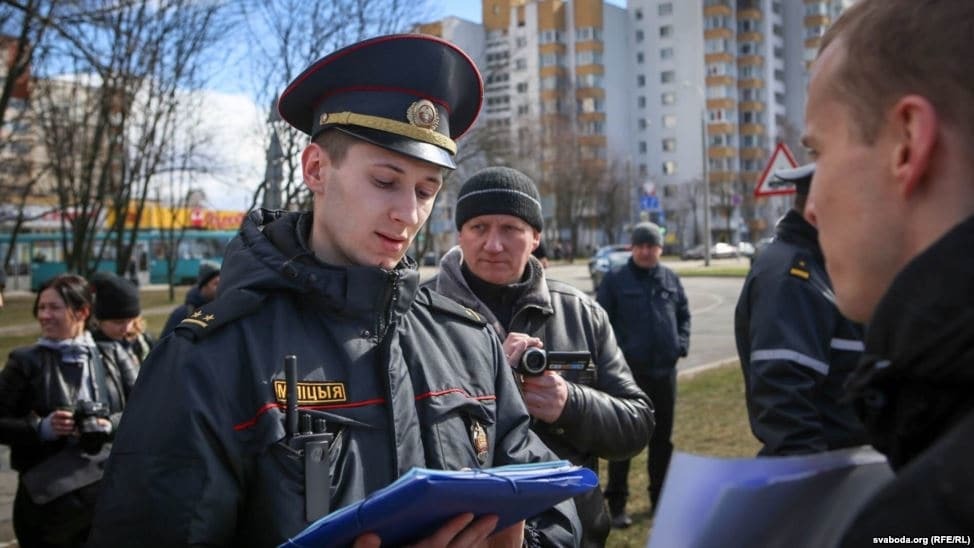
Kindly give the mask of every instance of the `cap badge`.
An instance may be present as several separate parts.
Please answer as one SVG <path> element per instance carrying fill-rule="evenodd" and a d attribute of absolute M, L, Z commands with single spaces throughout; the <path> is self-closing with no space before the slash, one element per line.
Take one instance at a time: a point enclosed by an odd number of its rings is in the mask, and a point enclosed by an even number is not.
<path fill-rule="evenodd" d="M 421 99 L 412 103 L 407 110 L 406 116 L 408 121 L 413 125 L 425 129 L 434 130 L 438 127 L 439 121 L 439 115 L 435 107 L 432 102 L 426 99 Z"/>
<path fill-rule="evenodd" d="M 319 126 L 322 126 L 326 124 L 330 115 L 327 113 L 322 113 L 320 116 L 319 121 Z"/>

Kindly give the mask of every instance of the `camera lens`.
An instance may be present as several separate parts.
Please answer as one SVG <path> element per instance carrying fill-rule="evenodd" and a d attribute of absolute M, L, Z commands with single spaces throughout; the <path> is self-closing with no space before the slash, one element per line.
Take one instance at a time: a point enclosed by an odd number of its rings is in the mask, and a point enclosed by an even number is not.
<path fill-rule="evenodd" d="M 546 356 L 544 350 L 537 348 L 528 348 L 521 357 L 520 368 L 522 374 L 529 375 L 540 375 L 546 370 Z"/>

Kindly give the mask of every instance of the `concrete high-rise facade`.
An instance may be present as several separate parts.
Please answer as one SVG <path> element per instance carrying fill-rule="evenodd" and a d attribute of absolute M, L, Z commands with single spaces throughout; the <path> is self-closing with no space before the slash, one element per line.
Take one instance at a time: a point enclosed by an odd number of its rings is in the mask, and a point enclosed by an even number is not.
<path fill-rule="evenodd" d="M 790 197 L 754 199 L 753 190 L 776 143 L 784 142 L 803 160 L 799 145 L 809 68 L 824 29 L 854 0 L 628 0 L 626 9 L 598 0 L 482 0 L 482 32 L 446 33 L 447 25 L 427 31 L 458 43 L 474 55 L 485 77 L 485 103 L 479 126 L 493 136 L 484 162 L 500 159 L 531 173 L 539 182 L 555 237 L 567 238 L 570 218 L 579 246 L 601 245 L 623 234 L 600 228 L 609 210 L 598 199 L 613 187 L 606 179 L 625 180 L 625 213 L 612 220 L 619 228 L 645 217 L 667 226 L 667 243 L 677 250 L 703 241 L 705 202 L 710 203 L 711 242 L 755 240 L 770 233 L 775 220 L 791 205 Z M 565 215 L 563 195 L 570 194 L 571 172 L 601 189 Z M 461 41 L 476 35 L 484 40 L 482 50 Z"/>

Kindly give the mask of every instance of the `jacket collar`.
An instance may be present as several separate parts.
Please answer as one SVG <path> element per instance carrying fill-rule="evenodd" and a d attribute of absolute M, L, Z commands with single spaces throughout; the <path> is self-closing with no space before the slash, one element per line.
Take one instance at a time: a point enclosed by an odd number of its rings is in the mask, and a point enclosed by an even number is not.
<path fill-rule="evenodd" d="M 818 239 L 818 232 L 816 228 L 804 218 L 804 216 L 795 209 L 790 209 L 777 223 L 775 229 L 775 235 L 782 240 L 796 245 L 813 253 L 814 257 L 820 264 L 824 264 L 824 257 L 821 250 Z"/>
<path fill-rule="evenodd" d="M 419 274 L 414 261 L 406 256 L 392 271 L 370 266 L 336 266 L 325 263 L 316 258 L 307 243 L 313 220 L 312 213 L 292 213 L 280 211 L 259 210 L 251 213 L 242 225 L 240 238 L 252 256 L 272 271 L 271 275 L 255 279 L 242 275 L 249 282 L 245 287 L 270 291 L 283 290 L 304 294 L 326 308 L 353 317 L 372 320 L 376 316 L 392 318 L 403 314 L 409 309 L 417 294 Z M 235 264 L 231 261 L 220 274 L 229 268 L 231 281 L 235 281 Z M 240 268 L 253 268 L 257 265 L 245 265 Z"/>
<path fill-rule="evenodd" d="M 871 374 L 968 383 L 974 381 L 974 317 L 974 257 L 971 253 L 971 243 L 974 239 L 974 217 L 970 217 L 912 260 L 896 277 L 877 307 L 867 332 L 866 349 Z"/>
<path fill-rule="evenodd" d="M 479 300 L 465 279 L 462 272 L 463 254 L 460 246 L 455 246 L 443 256 L 440 262 L 440 271 L 436 278 L 435 288 L 438 292 L 483 315 L 501 337 L 505 338 L 507 333 L 496 317 L 483 302 Z M 515 306 L 513 317 L 515 321 L 529 308 L 537 309 L 542 315 L 554 314 L 542 265 L 533 255 L 529 260 L 527 267 L 531 272 L 526 282 L 527 288 L 522 294 Z"/>

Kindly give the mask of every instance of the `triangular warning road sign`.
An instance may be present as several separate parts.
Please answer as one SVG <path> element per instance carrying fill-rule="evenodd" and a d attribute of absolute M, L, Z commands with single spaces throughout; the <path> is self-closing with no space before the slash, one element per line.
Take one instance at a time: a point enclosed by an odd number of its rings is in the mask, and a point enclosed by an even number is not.
<path fill-rule="evenodd" d="M 755 197 L 790 194 L 795 193 L 795 188 L 793 184 L 787 183 L 778 185 L 774 184 L 774 174 L 776 170 L 794 168 L 798 165 L 788 147 L 783 143 L 778 143 L 758 181 L 754 191 Z"/>

